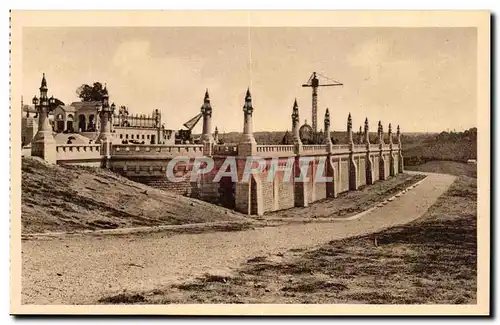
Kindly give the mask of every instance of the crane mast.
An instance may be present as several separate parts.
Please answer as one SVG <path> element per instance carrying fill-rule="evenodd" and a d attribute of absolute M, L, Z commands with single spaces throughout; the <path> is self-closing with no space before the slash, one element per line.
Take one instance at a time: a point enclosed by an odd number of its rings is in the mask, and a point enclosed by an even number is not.
<path fill-rule="evenodd" d="M 317 114 L 318 108 L 317 109 L 318 99 L 318 88 L 328 86 L 343 86 L 343 84 L 337 81 L 327 77 L 323 76 L 322 77 L 329 80 L 333 82 L 328 84 L 320 84 L 316 72 L 313 72 L 307 83 L 302 85 L 302 87 L 312 87 L 312 129 L 316 138 L 318 131 Z"/>
<path fill-rule="evenodd" d="M 311 82 L 312 84 L 312 128 L 314 133 L 316 134 L 318 130 L 317 129 L 317 95 L 318 97 L 317 91 L 319 82 L 317 78 L 316 79 L 316 75 L 314 72 L 314 76 Z"/>

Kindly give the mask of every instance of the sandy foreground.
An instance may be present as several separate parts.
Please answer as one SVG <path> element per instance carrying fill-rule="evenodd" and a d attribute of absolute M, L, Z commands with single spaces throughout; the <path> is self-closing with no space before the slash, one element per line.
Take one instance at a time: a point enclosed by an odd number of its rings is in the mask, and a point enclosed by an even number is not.
<path fill-rule="evenodd" d="M 232 232 L 218 232 L 169 236 L 159 233 L 132 234 L 128 236 L 62 236 L 58 238 L 29 240 L 23 241 L 22 246 L 23 267 L 22 272 L 22 304 L 96 304 L 99 298 L 123 292 L 147 291 L 160 288 L 198 276 L 207 272 L 230 272 L 248 259 L 269 254 L 276 254 L 290 249 L 309 248 L 324 244 L 332 240 L 370 233 L 409 222 L 423 215 L 437 199 L 455 180 L 454 176 L 439 174 L 430 174 L 418 186 L 383 206 L 362 214 L 357 218 L 350 218 L 346 220 L 300 224 L 296 223 L 274 227 L 268 227 Z"/>

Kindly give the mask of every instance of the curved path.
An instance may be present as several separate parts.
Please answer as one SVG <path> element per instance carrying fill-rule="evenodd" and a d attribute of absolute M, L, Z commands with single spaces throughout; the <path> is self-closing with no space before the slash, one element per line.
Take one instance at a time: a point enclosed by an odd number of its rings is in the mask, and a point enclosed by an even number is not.
<path fill-rule="evenodd" d="M 140 234 L 124 237 L 109 236 L 95 237 L 86 236 L 64 237 L 56 239 L 22 241 L 23 260 L 22 304 L 95 304 L 99 298 L 125 291 L 145 291 L 161 287 L 174 281 L 180 281 L 214 270 L 237 268 L 240 264 L 252 257 L 278 253 L 293 248 L 309 248 L 337 239 L 374 232 L 392 226 L 409 222 L 423 215 L 436 200 L 455 180 L 454 176 L 439 174 L 430 174 L 418 186 L 383 206 L 365 213 L 359 218 L 349 220 L 323 223 L 292 224 L 276 227 L 268 227 L 245 231 L 217 233 L 185 234 L 166 237 L 160 233 Z"/>

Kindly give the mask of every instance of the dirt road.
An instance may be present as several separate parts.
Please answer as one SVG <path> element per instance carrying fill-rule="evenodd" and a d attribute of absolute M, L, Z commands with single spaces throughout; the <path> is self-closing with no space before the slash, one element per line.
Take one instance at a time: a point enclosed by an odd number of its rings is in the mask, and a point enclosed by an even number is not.
<path fill-rule="evenodd" d="M 336 239 L 373 232 L 399 224 L 403 224 L 420 217 L 453 182 L 454 176 L 439 174 L 431 174 L 417 187 L 385 205 L 367 213 L 356 219 L 324 223 L 293 224 L 277 227 L 268 227 L 236 232 L 193 234 L 179 235 L 167 237 L 159 233 L 126 237 L 105 236 L 101 237 L 81 236 L 56 239 L 23 241 L 23 279 L 22 304 L 95 304 L 99 298 L 122 292 L 146 291 L 159 288 L 173 282 L 182 281 L 207 272 L 227 272 L 252 257 L 278 253 L 293 248 L 309 248 Z"/>

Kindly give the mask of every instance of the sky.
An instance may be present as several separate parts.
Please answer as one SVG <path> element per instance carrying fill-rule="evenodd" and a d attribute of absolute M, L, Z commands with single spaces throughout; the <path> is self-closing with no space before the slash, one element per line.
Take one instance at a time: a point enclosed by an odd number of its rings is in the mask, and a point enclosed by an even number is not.
<path fill-rule="evenodd" d="M 311 89 L 301 87 L 314 71 L 343 83 L 343 87 L 323 87 L 318 90 L 318 128 L 322 129 L 325 109 L 329 107 L 332 131 L 345 131 L 347 116 L 352 113 L 354 131 L 369 118 L 371 131 L 376 131 L 378 120 L 383 121 L 385 131 L 388 123 L 401 126 L 402 132 L 437 132 L 445 130 L 462 130 L 477 126 L 477 48 L 475 28 L 420 28 L 242 27 L 137 27 L 58 27 L 54 28 L 23 28 L 23 94 L 25 103 L 38 93 L 42 72 L 46 74 L 50 94 L 68 104 L 79 100 L 75 90 L 80 86 L 98 81 L 107 84 L 111 103 L 127 106 L 132 114 L 150 114 L 155 109 L 160 109 L 166 128 L 180 129 L 184 123 L 200 112 L 205 90 L 209 90 L 213 110 L 212 125 L 222 132 L 242 131 L 244 95 L 249 86 L 254 108 L 254 131 L 290 130 L 293 101 L 297 98 L 301 123 L 311 124 Z M 202 132 L 200 122 L 193 131 Z"/>

